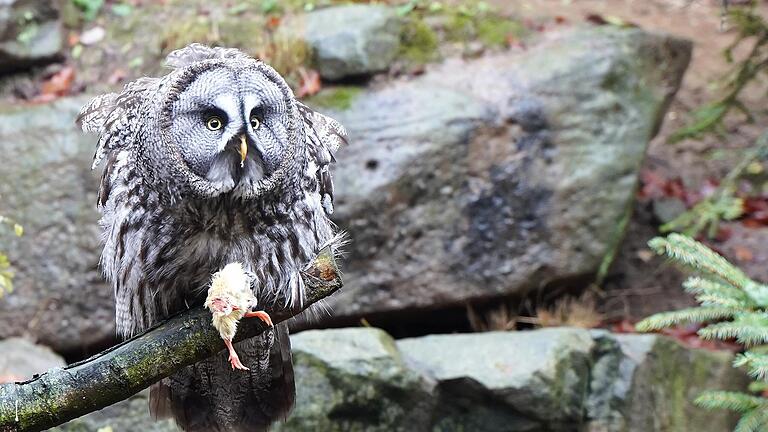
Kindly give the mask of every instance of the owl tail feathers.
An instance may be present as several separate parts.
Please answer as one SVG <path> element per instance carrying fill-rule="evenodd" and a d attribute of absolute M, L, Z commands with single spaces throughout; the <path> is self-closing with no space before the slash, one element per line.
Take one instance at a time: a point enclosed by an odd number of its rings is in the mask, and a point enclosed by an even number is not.
<path fill-rule="evenodd" d="M 232 370 L 227 359 L 227 351 L 222 352 L 206 360 L 185 368 L 151 387 L 150 394 L 150 412 L 155 419 L 173 417 L 181 429 L 188 432 L 251 432 L 266 431 L 273 422 L 286 419 L 295 399 L 295 387 L 287 325 L 279 323 L 274 329 L 254 338 L 234 344 L 241 358 L 250 371 Z"/>

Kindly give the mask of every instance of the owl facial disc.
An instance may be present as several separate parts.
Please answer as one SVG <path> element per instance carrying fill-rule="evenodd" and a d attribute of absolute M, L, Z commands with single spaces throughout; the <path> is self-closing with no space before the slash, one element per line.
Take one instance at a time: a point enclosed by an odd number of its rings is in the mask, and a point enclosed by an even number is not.
<path fill-rule="evenodd" d="M 192 190 L 203 197 L 213 197 L 229 193 L 243 199 L 252 199 L 277 190 L 287 182 L 294 184 L 299 160 L 296 155 L 304 145 L 302 121 L 292 92 L 283 79 L 270 67 L 259 61 L 251 59 L 240 59 L 236 62 L 229 62 L 222 59 L 211 59 L 194 63 L 181 69 L 171 84 L 172 89 L 165 101 L 161 119 L 169 152 L 178 171 L 185 175 Z"/>

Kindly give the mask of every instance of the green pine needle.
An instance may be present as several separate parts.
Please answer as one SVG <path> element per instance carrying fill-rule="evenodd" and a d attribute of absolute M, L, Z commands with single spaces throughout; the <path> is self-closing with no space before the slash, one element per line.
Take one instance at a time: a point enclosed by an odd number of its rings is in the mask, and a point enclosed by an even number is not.
<path fill-rule="evenodd" d="M 733 363 L 734 367 L 747 367 L 750 375 L 754 378 L 763 381 L 768 377 L 768 355 L 764 354 L 759 354 L 749 351 L 745 352 L 745 353 L 737 355 L 734 359 Z"/>
<path fill-rule="evenodd" d="M 738 422 L 734 432 L 765 432 L 766 430 L 765 426 L 768 420 L 768 412 L 762 405 L 744 414 Z"/>
<path fill-rule="evenodd" d="M 729 263 L 722 257 L 695 240 L 680 234 L 674 233 L 665 238 L 656 238 L 649 241 L 649 246 L 658 253 L 666 255 L 672 259 L 697 270 L 719 278 L 738 288 L 743 288 L 750 280 L 742 271 Z"/>
<path fill-rule="evenodd" d="M 748 386 L 748 390 L 753 393 L 761 393 L 765 391 L 768 391 L 768 382 L 762 381 L 752 381 Z"/>
<path fill-rule="evenodd" d="M 735 307 L 752 308 L 757 306 L 753 300 L 742 291 L 725 283 L 696 276 L 691 276 L 682 284 L 687 292 L 696 295 L 699 302 L 704 303 L 705 300 L 715 305 L 730 307 Z"/>
<path fill-rule="evenodd" d="M 726 340 L 735 338 L 741 344 L 750 346 L 768 342 L 768 321 L 756 322 L 750 320 L 736 319 L 738 320 L 711 324 L 698 331 L 698 335 L 704 339 L 715 339 Z"/>
<path fill-rule="evenodd" d="M 749 278 L 739 269 L 731 264 L 721 256 L 695 240 L 680 234 L 674 233 L 665 238 L 658 237 L 651 240 L 648 244 L 655 251 L 704 274 L 722 280 L 733 287 L 743 290 L 757 305 L 768 306 L 768 287 L 753 281 Z"/>
<path fill-rule="evenodd" d="M 739 309 L 724 307 L 708 306 L 710 307 L 695 307 L 674 311 L 655 314 L 643 320 L 636 324 L 636 329 L 641 332 L 646 332 L 674 326 L 685 323 L 699 323 L 721 319 L 730 318 L 740 312 Z"/>
<path fill-rule="evenodd" d="M 762 398 L 738 392 L 722 391 L 705 391 L 695 399 L 694 403 L 698 406 L 707 409 L 722 409 L 744 413 L 752 410 L 762 405 L 764 401 Z"/>

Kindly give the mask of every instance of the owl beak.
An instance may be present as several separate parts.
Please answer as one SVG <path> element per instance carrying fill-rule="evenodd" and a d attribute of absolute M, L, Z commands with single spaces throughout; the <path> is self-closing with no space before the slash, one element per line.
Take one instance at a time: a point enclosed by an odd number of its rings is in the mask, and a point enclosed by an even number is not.
<path fill-rule="evenodd" d="M 238 153 L 240 154 L 241 158 L 241 165 L 240 163 L 241 168 L 244 167 L 244 161 L 246 160 L 248 148 L 245 134 L 241 134 L 243 135 L 240 135 L 240 145 Z"/>

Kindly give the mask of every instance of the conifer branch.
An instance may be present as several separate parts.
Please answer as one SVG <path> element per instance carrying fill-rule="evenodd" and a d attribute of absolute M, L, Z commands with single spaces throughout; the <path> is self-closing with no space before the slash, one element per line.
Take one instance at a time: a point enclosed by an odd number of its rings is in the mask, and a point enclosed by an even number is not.
<path fill-rule="evenodd" d="M 694 403 L 698 406 L 709 409 L 726 409 L 732 411 L 743 413 L 748 412 L 764 404 L 763 399 L 758 397 L 737 392 L 725 391 L 705 391 L 695 399 Z"/>
<path fill-rule="evenodd" d="M 711 307 L 693 307 L 675 311 L 658 313 L 643 320 L 636 324 L 636 330 L 643 332 L 652 331 L 687 323 L 701 323 L 718 319 L 731 318 L 740 311 L 737 309 L 726 307 Z"/>
<path fill-rule="evenodd" d="M 686 291 L 695 295 L 701 306 L 657 314 L 647 318 L 635 326 L 640 331 L 652 331 L 686 322 L 693 322 L 705 324 L 698 331 L 698 335 L 705 339 L 735 340 L 750 349 L 734 358 L 734 367 L 746 367 L 750 375 L 760 381 L 750 386 L 750 391 L 761 392 L 768 387 L 768 353 L 765 346 L 755 346 L 768 343 L 768 287 L 752 280 L 722 257 L 695 240 L 679 234 L 672 234 L 665 238 L 655 238 L 648 243 L 657 253 L 668 256 L 671 260 L 689 267 L 705 275 L 707 277 L 694 276 L 687 279 L 683 284 Z M 758 396 L 735 392 L 709 391 L 699 396 L 694 403 L 706 409 L 725 409 L 741 413 L 742 417 L 736 427 L 737 432 L 763 431 L 768 424 L 768 399 Z"/>

